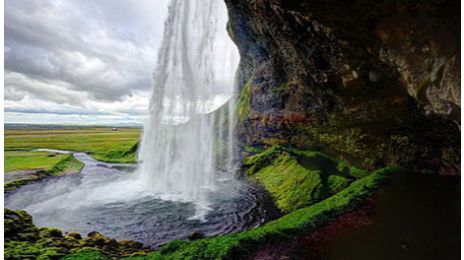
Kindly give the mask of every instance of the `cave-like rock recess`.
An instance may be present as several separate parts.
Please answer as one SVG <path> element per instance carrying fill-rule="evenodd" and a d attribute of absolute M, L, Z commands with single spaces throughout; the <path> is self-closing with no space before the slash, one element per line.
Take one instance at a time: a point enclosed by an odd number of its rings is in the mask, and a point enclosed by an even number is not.
<path fill-rule="evenodd" d="M 316 0 L 225 0 L 229 11 L 228 31 L 240 50 L 241 61 L 238 73 L 240 86 L 238 102 L 239 132 L 242 148 L 278 145 L 306 149 L 318 149 L 349 161 L 365 168 L 376 168 L 386 165 L 395 165 L 403 167 L 412 172 L 448 174 L 460 174 L 460 2 L 456 0 L 356 0 L 350 1 Z"/>

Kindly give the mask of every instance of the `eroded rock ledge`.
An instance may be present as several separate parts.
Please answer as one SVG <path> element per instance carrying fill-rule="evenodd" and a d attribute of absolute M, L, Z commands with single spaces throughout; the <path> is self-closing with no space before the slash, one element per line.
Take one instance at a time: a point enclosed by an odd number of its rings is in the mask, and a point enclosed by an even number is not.
<path fill-rule="evenodd" d="M 241 63 L 238 71 L 241 89 L 239 104 L 239 133 L 245 147 L 280 145 L 308 149 L 320 149 L 366 168 L 375 168 L 385 165 L 397 165 L 415 172 L 430 172 L 444 174 L 460 174 L 460 39 L 460 5 L 458 0 L 421 0 L 417 1 L 397 0 L 368 1 L 364 0 L 349 1 L 321 0 L 226 0 L 230 18 L 228 30 L 241 52 Z"/>

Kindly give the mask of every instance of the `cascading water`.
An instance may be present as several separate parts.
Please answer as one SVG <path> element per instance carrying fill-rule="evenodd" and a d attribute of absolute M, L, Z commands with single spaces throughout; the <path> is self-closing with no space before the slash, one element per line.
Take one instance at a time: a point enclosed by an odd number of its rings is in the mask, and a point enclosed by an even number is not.
<path fill-rule="evenodd" d="M 169 7 L 169 13 L 165 26 L 164 38 L 158 56 L 158 63 L 154 75 L 154 85 L 149 112 L 149 118 L 145 126 L 139 156 L 140 165 L 138 178 L 156 192 L 166 199 L 192 201 L 197 204 L 197 215 L 202 215 L 208 207 L 207 191 L 215 190 L 216 172 L 215 140 L 224 130 L 221 125 L 225 120 L 222 112 L 217 120 L 214 111 L 226 97 L 231 97 L 233 92 L 234 74 L 237 64 L 238 56 L 236 48 L 226 34 L 226 9 L 223 1 L 198 0 L 194 1 L 172 0 Z M 233 108 L 229 108 L 226 159 L 231 165 L 233 158 Z M 215 128 L 215 120 L 223 121 L 219 122 L 220 128 Z M 234 103 L 230 100 L 229 105 Z"/>
<path fill-rule="evenodd" d="M 32 215 L 36 225 L 57 227 L 65 231 L 76 231 L 84 234 L 97 231 L 117 239 L 133 239 L 154 247 L 175 239 L 187 239 L 194 231 L 209 236 L 237 232 L 257 226 L 274 216 L 265 203 L 266 196 L 260 189 L 232 178 L 234 153 L 234 113 L 235 107 L 233 95 L 234 72 L 238 62 L 238 53 L 225 31 L 227 15 L 223 0 L 172 0 L 169 9 L 169 15 L 165 25 L 165 33 L 154 78 L 154 87 L 150 105 L 150 115 L 145 127 L 139 155 L 140 163 L 134 173 L 128 165 L 117 165 L 100 162 L 83 153 L 74 153 L 75 157 L 86 165 L 79 174 L 46 179 L 21 187 L 5 196 L 5 206 L 12 209 L 24 209 Z"/>

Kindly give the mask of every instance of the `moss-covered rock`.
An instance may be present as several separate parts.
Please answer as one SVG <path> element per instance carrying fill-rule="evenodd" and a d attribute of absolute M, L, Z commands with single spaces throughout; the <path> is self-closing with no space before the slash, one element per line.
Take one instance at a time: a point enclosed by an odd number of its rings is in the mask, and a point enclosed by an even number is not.
<path fill-rule="evenodd" d="M 4 209 L 5 248 L 5 259 L 59 259 L 69 255 L 69 259 L 119 259 L 125 257 L 140 255 L 144 255 L 151 250 L 141 243 L 134 241 L 117 241 L 107 237 L 97 232 L 92 232 L 84 239 L 80 234 L 73 232 L 63 235 L 61 231 L 55 228 L 37 228 L 32 221 L 32 217 L 25 212 L 20 210 L 16 211 L 8 209 Z"/>
<path fill-rule="evenodd" d="M 306 151 L 295 149 L 291 149 L 278 146 L 273 146 L 258 154 L 244 158 L 244 169 L 246 176 L 262 185 L 271 195 L 274 199 L 278 208 L 287 213 L 295 210 L 299 208 L 313 204 L 347 187 L 354 179 L 366 176 L 368 172 L 362 169 L 350 166 L 344 161 L 334 159 L 323 153 L 315 151 Z"/>
<path fill-rule="evenodd" d="M 39 230 L 32 222 L 32 217 L 24 211 L 20 210 L 15 211 L 7 209 L 4 209 L 4 234 L 6 242 L 11 241 L 36 241 L 39 237 Z"/>

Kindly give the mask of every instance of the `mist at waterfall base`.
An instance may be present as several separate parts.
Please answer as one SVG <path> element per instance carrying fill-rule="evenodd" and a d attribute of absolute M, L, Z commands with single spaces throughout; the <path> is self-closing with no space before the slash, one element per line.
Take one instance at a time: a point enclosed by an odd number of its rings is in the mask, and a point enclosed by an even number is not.
<path fill-rule="evenodd" d="M 264 195 L 260 190 L 234 178 L 234 75 L 239 60 L 236 48 L 226 34 L 227 13 L 223 1 L 198 0 L 194 1 L 172 0 L 169 7 L 169 14 L 166 22 L 163 42 L 158 55 L 158 63 L 154 75 L 154 87 L 150 105 L 149 119 L 145 125 L 139 152 L 139 163 L 137 167 L 99 162 L 84 153 L 74 153 L 75 157 L 86 165 L 80 174 L 46 179 L 24 186 L 5 196 L 5 206 L 12 209 L 23 209 L 32 215 L 35 225 L 56 227 L 66 231 L 75 231 L 85 234 L 92 231 L 97 231 L 114 238 L 137 240 L 153 247 L 175 239 L 184 239 L 194 232 L 210 235 L 226 234 L 243 230 L 259 225 L 269 218 L 269 213 L 263 205 Z"/>

